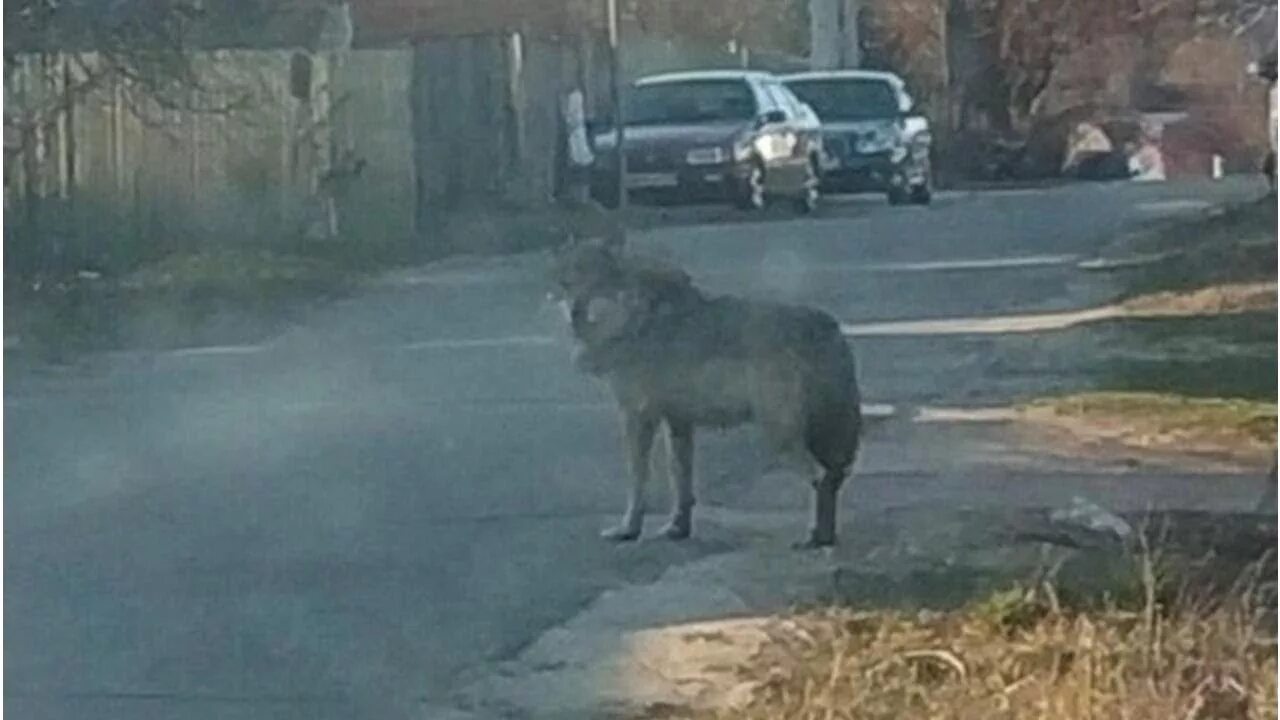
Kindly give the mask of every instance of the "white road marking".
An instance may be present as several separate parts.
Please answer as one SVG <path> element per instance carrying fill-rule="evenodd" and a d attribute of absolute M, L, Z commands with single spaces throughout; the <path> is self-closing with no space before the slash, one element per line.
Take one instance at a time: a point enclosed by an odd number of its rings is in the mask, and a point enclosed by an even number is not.
<path fill-rule="evenodd" d="M 1039 267 L 1071 266 L 1079 262 L 1079 255 L 1037 255 L 1033 256 L 880 263 L 817 262 L 798 261 L 799 268 L 791 271 L 800 274 L 839 273 L 893 273 L 979 271 L 1034 268 Z M 768 272 L 760 268 L 745 269 L 738 267 L 702 271 L 697 274 L 704 277 L 735 276 L 755 272 Z"/>
<path fill-rule="evenodd" d="M 861 405 L 861 412 L 864 419 L 886 419 L 894 416 L 897 412 L 895 406 L 888 404 L 879 404 L 869 403 Z"/>
<path fill-rule="evenodd" d="M 1012 421 L 1017 418 L 1017 412 L 1011 408 L 996 407 L 998 408 L 920 407 L 913 418 L 914 423 L 996 423 Z"/>
<path fill-rule="evenodd" d="M 1157 263 L 1173 257 L 1178 253 L 1171 252 L 1135 255 L 1122 258 L 1103 258 L 1099 257 L 1081 261 L 1077 265 L 1078 269 L 1088 271 L 1103 271 L 1144 266 Z"/>
<path fill-rule="evenodd" d="M 225 346 L 211 346 L 183 348 L 169 351 L 162 354 L 171 357 L 191 357 L 237 355 L 247 355 L 260 353 L 267 348 L 262 345 L 229 345 Z"/>
<path fill-rule="evenodd" d="M 1211 203 L 1201 200 L 1182 199 L 1175 200 L 1156 201 L 1138 204 L 1135 208 L 1139 211 L 1149 213 L 1173 213 L 1205 210 L 1212 207 Z"/>
<path fill-rule="evenodd" d="M 1085 323 L 1127 316 L 1122 308 L 1112 306 L 1070 312 L 984 317 L 957 318 L 842 325 L 842 333 L 851 337 L 888 336 L 919 336 L 934 335 L 1023 333 L 1065 329 Z"/>
<path fill-rule="evenodd" d="M 990 189 L 973 191 L 974 197 L 996 197 L 1000 198 L 1011 197 L 1022 197 L 1036 195 L 1045 195 L 1066 186 L 1046 186 L 1044 187 L 1002 188 L 994 188 Z"/>
<path fill-rule="evenodd" d="M 1037 255 L 1035 256 L 949 260 L 872 264 L 861 266 L 862 270 L 884 272 L 918 272 L 966 270 L 1008 269 L 1065 265 L 1077 262 L 1079 256 L 1071 255 Z"/>
<path fill-rule="evenodd" d="M 455 350 L 478 349 L 520 346 L 552 346 L 558 344 L 556 338 L 549 336 L 506 336 L 504 337 L 461 339 L 445 339 L 416 342 L 400 346 L 400 350 L 411 351 L 438 350 Z"/>

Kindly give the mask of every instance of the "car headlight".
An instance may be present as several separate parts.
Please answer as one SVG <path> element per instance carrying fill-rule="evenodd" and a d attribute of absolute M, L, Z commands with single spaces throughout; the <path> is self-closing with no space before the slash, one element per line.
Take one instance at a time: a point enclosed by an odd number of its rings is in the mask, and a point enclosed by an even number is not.
<path fill-rule="evenodd" d="M 778 136 L 765 136 L 763 135 L 756 138 L 754 144 L 755 152 L 763 161 L 768 162 L 787 157 L 791 151 L 791 147 L 786 140 Z"/>
<path fill-rule="evenodd" d="M 725 163 L 728 159 L 729 154 L 722 148 L 718 147 L 710 147 L 696 148 L 688 151 L 685 160 L 688 165 L 711 165 Z"/>
<path fill-rule="evenodd" d="M 899 133 L 893 128 L 881 128 L 864 135 L 859 139 L 858 150 L 863 153 L 877 153 L 891 150 L 900 145 Z"/>
<path fill-rule="evenodd" d="M 735 141 L 732 147 L 732 158 L 734 162 L 743 162 L 747 160 L 751 157 L 753 148 L 750 141 L 745 140 Z"/>

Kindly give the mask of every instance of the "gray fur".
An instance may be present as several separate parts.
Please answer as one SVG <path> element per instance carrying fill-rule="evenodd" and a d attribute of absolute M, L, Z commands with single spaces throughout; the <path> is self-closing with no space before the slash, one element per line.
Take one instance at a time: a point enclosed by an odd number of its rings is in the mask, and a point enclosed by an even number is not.
<path fill-rule="evenodd" d="M 610 540 L 635 540 L 641 533 L 651 445 L 658 430 L 665 425 L 671 451 L 672 517 L 662 533 L 679 540 L 691 533 L 693 500 L 692 462 L 695 428 L 722 428 L 752 422 L 760 426 L 775 453 L 807 457 L 817 466 L 813 525 L 805 547 L 828 546 L 835 542 L 837 495 L 857 456 L 861 426 L 860 401 L 853 355 L 834 318 L 816 309 L 705 295 L 682 270 L 652 260 L 628 255 L 598 242 L 572 245 L 556 258 L 555 281 L 563 301 L 571 308 L 570 318 L 578 348 L 575 359 L 582 370 L 607 380 L 621 409 L 631 484 L 622 524 L 604 533 Z"/>

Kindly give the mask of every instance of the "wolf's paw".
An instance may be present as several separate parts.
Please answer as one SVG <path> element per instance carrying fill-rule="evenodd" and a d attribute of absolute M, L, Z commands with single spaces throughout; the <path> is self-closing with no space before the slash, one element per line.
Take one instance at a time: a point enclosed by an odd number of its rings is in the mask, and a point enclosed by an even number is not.
<path fill-rule="evenodd" d="M 689 538 L 691 534 L 691 523 L 687 520 L 681 520 L 673 519 L 664 525 L 659 532 L 664 537 L 669 540 L 676 541 L 684 540 Z"/>
<path fill-rule="evenodd" d="M 619 543 L 637 541 L 642 533 L 639 528 L 624 524 L 606 529 L 600 533 L 600 537 L 607 541 Z"/>

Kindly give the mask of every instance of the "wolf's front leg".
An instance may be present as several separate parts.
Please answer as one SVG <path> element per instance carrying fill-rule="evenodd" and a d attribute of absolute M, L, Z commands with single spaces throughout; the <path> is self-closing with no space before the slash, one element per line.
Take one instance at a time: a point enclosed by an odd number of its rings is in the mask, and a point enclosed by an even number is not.
<path fill-rule="evenodd" d="M 640 536 L 645 508 L 645 490 L 648 483 L 650 468 L 649 457 L 657 425 L 657 421 L 643 414 L 627 412 L 623 417 L 623 434 L 630 485 L 628 491 L 626 511 L 620 524 L 603 532 L 602 537 L 608 540 L 620 542 L 636 540 Z"/>
<path fill-rule="evenodd" d="M 661 532 L 665 537 L 674 540 L 682 540 L 690 537 L 692 509 L 695 503 L 693 491 L 693 471 L 694 429 L 691 423 L 668 419 L 668 439 L 670 455 L 669 474 L 672 507 L 670 519 Z"/>

